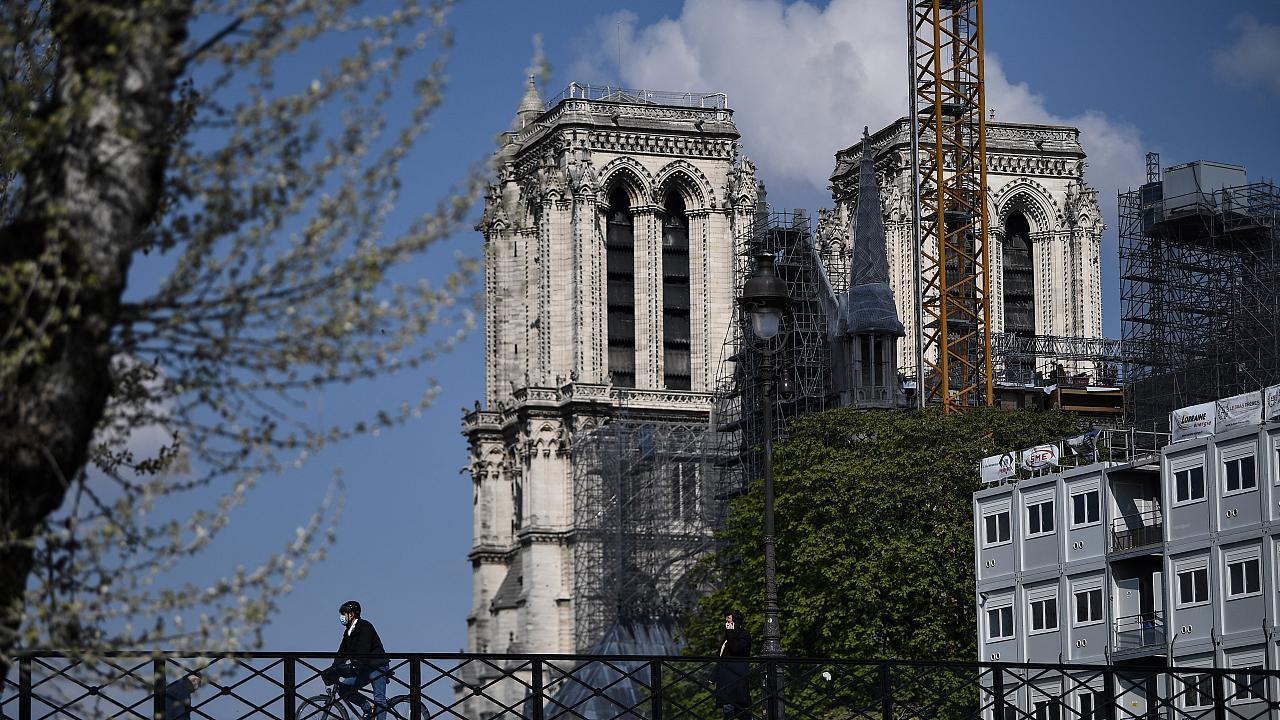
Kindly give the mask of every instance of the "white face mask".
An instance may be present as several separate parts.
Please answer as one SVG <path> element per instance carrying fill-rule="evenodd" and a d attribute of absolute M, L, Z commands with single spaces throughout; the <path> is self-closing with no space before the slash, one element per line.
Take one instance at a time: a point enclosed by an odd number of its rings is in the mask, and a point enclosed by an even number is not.
<path fill-rule="evenodd" d="M 340 624 L 345 627 L 349 625 L 349 621 L 348 617 L 344 615 L 340 615 L 339 620 Z"/>

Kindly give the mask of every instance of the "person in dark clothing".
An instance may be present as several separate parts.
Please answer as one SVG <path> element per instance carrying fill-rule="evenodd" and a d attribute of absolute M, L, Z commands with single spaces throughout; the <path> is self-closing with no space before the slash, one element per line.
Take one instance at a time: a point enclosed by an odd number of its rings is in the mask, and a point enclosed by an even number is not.
<path fill-rule="evenodd" d="M 750 718 L 751 695 L 749 682 L 751 646 L 752 641 L 741 614 L 735 610 L 729 610 L 724 613 L 724 638 L 718 654 L 722 659 L 716 663 L 714 675 L 715 697 L 723 711 L 725 720 L 745 720 Z"/>
<path fill-rule="evenodd" d="M 362 709 L 363 717 L 385 720 L 386 710 L 386 687 L 390 673 L 389 662 L 386 658 L 372 658 L 360 656 L 384 654 L 385 650 L 377 631 L 371 623 L 361 617 L 361 605 L 355 601 L 347 601 L 340 606 L 340 622 L 345 628 L 334 664 L 325 674 L 326 683 L 338 682 L 340 695 L 345 699 L 356 704 Z M 374 702 L 372 707 L 357 690 L 366 685 L 371 686 Z"/>
<path fill-rule="evenodd" d="M 166 686 L 165 693 L 165 720 L 189 720 L 191 715 L 192 697 L 204 680 L 198 672 L 192 672 Z"/>

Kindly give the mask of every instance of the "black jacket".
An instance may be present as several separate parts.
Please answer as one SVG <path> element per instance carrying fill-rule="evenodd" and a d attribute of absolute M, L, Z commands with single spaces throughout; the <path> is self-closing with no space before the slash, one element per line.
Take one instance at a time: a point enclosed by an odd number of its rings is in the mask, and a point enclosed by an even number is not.
<path fill-rule="evenodd" d="M 354 627 L 345 629 L 335 660 L 335 665 L 349 660 L 358 667 L 370 669 L 381 666 L 386 660 L 350 657 L 355 655 L 382 654 L 386 652 L 377 631 L 371 623 L 362 618 L 355 620 Z"/>
<path fill-rule="evenodd" d="M 196 689 L 188 677 L 183 677 L 167 685 L 165 692 L 165 720 L 189 720 L 191 715 L 192 697 Z"/>
<path fill-rule="evenodd" d="M 734 611 L 735 629 L 725 632 L 725 640 L 722 644 L 719 654 L 722 659 L 715 664 L 714 673 L 715 698 L 720 705 L 733 705 L 739 708 L 748 708 L 751 704 L 750 677 L 751 666 L 748 659 L 751 654 L 751 636 L 745 628 L 742 616 Z"/>

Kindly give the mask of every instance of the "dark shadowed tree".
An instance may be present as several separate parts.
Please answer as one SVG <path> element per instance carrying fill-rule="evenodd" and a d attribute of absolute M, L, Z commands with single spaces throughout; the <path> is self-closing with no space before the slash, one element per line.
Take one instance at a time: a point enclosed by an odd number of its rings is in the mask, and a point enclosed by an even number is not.
<path fill-rule="evenodd" d="M 400 197 L 400 168 L 441 99 L 443 56 L 449 45 L 443 6 L 416 1 L 365 4 L 348 0 L 19 0 L 0 4 L 0 533 L 0 660 L 17 645 L 92 648 L 165 644 L 234 647 L 267 616 L 274 602 L 322 553 L 332 516 L 317 492 L 317 513 L 286 546 L 253 567 L 199 586 L 165 584 L 164 572 L 207 546 L 253 483 L 297 466 L 328 444 L 358 433 L 373 433 L 418 414 L 434 394 L 432 382 L 404 403 L 340 425 L 319 425 L 306 409 L 327 388 L 418 370 L 470 328 L 475 262 L 456 259 L 430 284 L 395 272 L 458 228 L 476 193 L 472 178 L 430 206 L 393 234 L 383 226 Z M 167 518 L 156 503 L 187 489 L 219 498 L 190 516 Z M 131 268 L 145 253 L 152 283 L 130 287 Z M 139 451 L 140 433 L 155 440 L 148 451 Z"/>

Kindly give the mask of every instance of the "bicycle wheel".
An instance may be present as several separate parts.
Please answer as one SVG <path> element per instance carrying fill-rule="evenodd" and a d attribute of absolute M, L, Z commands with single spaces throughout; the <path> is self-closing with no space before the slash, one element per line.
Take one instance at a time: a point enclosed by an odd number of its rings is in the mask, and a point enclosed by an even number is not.
<path fill-rule="evenodd" d="M 387 712 L 386 716 L 387 720 L 408 720 L 411 715 L 411 696 L 406 694 L 387 699 Z M 429 718 L 430 716 L 428 711 L 424 703 L 423 713 L 422 718 Z"/>
<path fill-rule="evenodd" d="M 296 716 L 298 720 L 349 720 L 348 715 L 340 700 L 328 695 L 321 695 L 308 698 L 298 698 L 296 710 Z"/>

